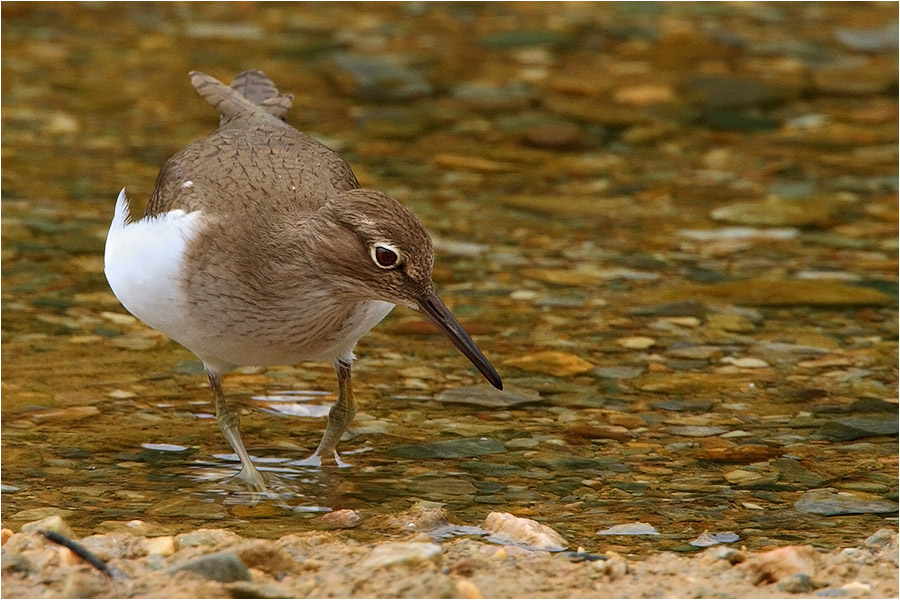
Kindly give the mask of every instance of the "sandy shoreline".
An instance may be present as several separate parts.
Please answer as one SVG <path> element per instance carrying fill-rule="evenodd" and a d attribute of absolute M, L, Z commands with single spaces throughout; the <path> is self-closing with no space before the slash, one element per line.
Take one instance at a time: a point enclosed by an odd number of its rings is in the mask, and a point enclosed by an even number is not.
<path fill-rule="evenodd" d="M 35 530 L 48 527 L 77 537 L 63 520 L 56 516 L 23 526 L 19 532 L 3 529 L 2 564 L 2 594 L 3 598 L 54 597 L 138 598 L 163 597 L 277 598 L 284 597 L 439 597 L 477 598 L 504 597 L 708 597 L 885 598 L 898 596 L 898 534 L 882 528 L 854 547 L 825 552 L 807 546 L 790 546 L 754 553 L 731 545 L 717 545 L 692 555 L 662 552 L 640 560 L 630 560 L 615 553 L 551 552 L 537 548 L 554 543 L 553 532 L 532 521 L 502 514 L 510 544 L 489 543 L 460 536 L 437 543 L 424 531 L 387 536 L 385 541 L 367 544 L 354 540 L 344 530 L 303 532 L 272 539 L 249 539 L 223 529 L 201 529 L 176 535 L 141 535 L 121 530 L 81 538 L 79 542 L 108 565 L 113 575 L 107 575 Z M 354 515 L 345 514 L 336 519 L 336 526 L 354 526 Z M 142 521 L 131 521 L 126 527 L 140 531 Z"/>

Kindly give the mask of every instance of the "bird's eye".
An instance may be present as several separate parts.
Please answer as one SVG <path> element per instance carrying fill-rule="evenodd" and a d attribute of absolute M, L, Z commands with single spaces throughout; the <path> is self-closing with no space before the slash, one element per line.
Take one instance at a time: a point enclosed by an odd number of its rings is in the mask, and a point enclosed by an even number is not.
<path fill-rule="evenodd" d="M 394 268 L 399 265 L 399 252 L 388 245 L 380 244 L 372 247 L 372 255 L 373 259 L 378 266 L 385 269 L 389 269 Z"/>

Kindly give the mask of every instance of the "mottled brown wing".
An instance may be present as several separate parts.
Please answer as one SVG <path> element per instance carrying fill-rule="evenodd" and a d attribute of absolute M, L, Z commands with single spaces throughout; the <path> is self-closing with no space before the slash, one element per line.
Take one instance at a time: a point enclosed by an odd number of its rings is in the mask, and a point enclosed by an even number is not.
<path fill-rule="evenodd" d="M 267 212 L 300 215 L 313 213 L 338 192 L 360 187 L 353 173 L 344 160 L 322 144 L 281 121 L 277 112 L 267 109 L 289 100 L 260 72 L 239 75 L 240 84 L 233 89 L 206 75 L 194 72 L 191 79 L 202 96 L 220 111 L 223 123 L 218 130 L 178 152 L 162 167 L 144 216 L 153 216 L 176 209 L 188 211 L 204 210 L 220 215 L 258 212 L 264 205 Z M 252 102 L 265 96 L 264 103 L 273 102 L 271 106 L 261 106 Z"/>

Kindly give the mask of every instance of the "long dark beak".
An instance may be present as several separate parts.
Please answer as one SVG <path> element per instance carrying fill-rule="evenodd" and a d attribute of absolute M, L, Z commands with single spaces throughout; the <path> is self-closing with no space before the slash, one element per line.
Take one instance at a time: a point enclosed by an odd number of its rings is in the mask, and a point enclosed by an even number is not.
<path fill-rule="evenodd" d="M 446 335 L 461 353 L 468 358 L 489 382 L 497 389 L 502 390 L 503 386 L 501 378 L 487 359 L 438 296 L 434 292 L 430 292 L 416 300 L 423 313 L 442 333 Z"/>

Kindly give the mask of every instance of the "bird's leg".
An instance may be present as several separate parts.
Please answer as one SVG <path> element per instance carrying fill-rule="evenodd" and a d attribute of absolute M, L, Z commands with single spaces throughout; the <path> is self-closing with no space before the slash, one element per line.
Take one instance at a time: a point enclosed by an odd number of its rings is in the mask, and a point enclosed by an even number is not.
<path fill-rule="evenodd" d="M 338 381 L 339 389 L 337 402 L 333 405 L 329 412 L 326 430 L 316 450 L 313 455 L 304 460 L 293 463 L 304 466 L 321 466 L 323 458 L 333 457 L 338 466 L 349 466 L 340 460 L 336 447 L 342 436 L 349 427 L 356 413 L 356 402 L 352 392 L 351 377 L 351 365 L 349 361 L 337 359 L 333 362 Z"/>
<path fill-rule="evenodd" d="M 219 374 L 207 369 L 208 380 L 213 393 L 217 421 L 224 436 L 238 456 L 242 465 L 239 475 L 255 493 L 266 490 L 265 479 L 261 472 L 253 465 L 249 455 L 246 450 L 241 439 L 239 429 L 239 417 L 229 409 L 226 403 Z"/>

